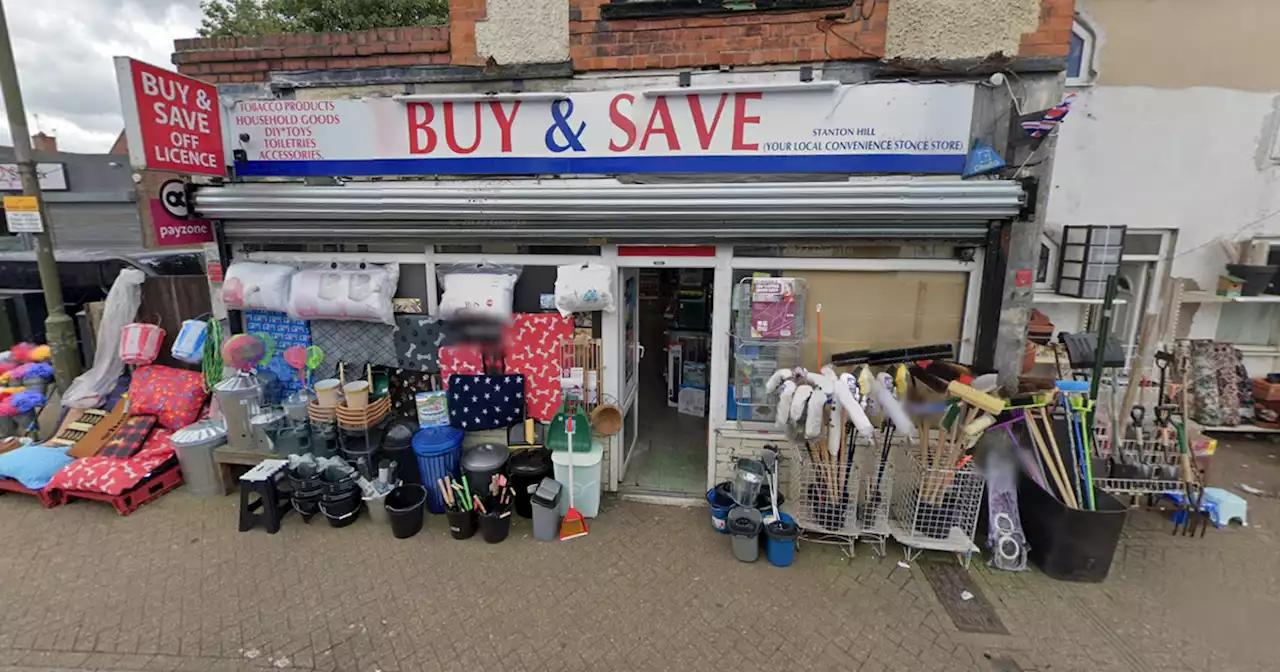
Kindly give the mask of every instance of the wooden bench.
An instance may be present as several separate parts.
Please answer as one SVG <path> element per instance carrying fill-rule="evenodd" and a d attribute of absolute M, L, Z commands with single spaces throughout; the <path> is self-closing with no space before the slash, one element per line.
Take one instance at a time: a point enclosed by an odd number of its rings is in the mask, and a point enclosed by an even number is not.
<path fill-rule="evenodd" d="M 213 455 L 217 471 L 220 486 L 224 494 L 230 494 L 231 488 L 236 482 L 234 467 L 243 467 L 252 468 L 266 459 L 278 458 L 280 456 L 264 451 L 248 451 L 236 448 L 229 445 L 225 445 L 214 450 Z"/>

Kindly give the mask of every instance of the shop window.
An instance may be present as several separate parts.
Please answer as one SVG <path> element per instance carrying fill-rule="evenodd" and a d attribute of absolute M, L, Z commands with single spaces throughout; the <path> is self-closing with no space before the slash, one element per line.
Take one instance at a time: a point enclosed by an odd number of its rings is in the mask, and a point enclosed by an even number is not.
<path fill-rule="evenodd" d="M 1222 305 L 1217 327 L 1215 340 L 1242 346 L 1280 346 L 1280 305 L 1248 303 L 1228 303 Z"/>
<path fill-rule="evenodd" d="M 1164 232 L 1142 232 L 1129 229 L 1126 234 L 1123 246 L 1123 255 L 1128 256 L 1138 255 L 1143 256 L 1160 255 L 1164 237 Z"/>
<path fill-rule="evenodd" d="M 965 272 L 815 271 L 783 271 L 779 270 L 735 271 L 734 313 L 731 320 L 733 337 L 730 373 L 735 389 L 730 404 L 737 402 L 740 420 L 772 421 L 762 384 L 774 370 L 798 364 L 814 370 L 818 364 L 816 305 L 821 304 L 822 359 L 828 361 L 833 353 L 862 349 L 884 349 L 949 343 L 959 350 L 963 334 L 964 310 L 969 274 Z M 744 331 L 752 321 L 741 312 L 753 310 L 745 280 L 755 275 L 797 278 L 803 281 L 803 314 L 798 342 L 793 345 L 764 345 Z M 739 392 L 737 385 L 751 388 Z"/>
<path fill-rule="evenodd" d="M 1092 84 L 1096 76 L 1095 63 L 1095 47 L 1096 43 L 1094 31 L 1085 21 L 1078 17 L 1073 25 L 1069 46 L 1067 65 L 1066 86 L 1086 86 Z"/>

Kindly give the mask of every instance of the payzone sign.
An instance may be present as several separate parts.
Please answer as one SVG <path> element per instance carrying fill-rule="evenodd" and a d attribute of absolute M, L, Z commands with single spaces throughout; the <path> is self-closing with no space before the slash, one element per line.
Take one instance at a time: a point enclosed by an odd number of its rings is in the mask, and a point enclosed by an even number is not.
<path fill-rule="evenodd" d="M 132 165 L 136 168 L 187 174 L 222 176 L 226 174 L 222 124 L 216 86 L 126 57 L 116 57 L 115 62 Z"/>
<path fill-rule="evenodd" d="M 973 85 L 888 83 L 797 88 L 717 91 L 607 91 L 495 96 L 410 96 L 349 100 L 241 100 L 229 112 L 229 133 L 247 153 L 236 169 L 241 176 L 355 176 L 459 174 L 780 173 L 808 172 L 958 174 L 964 169 L 974 98 Z"/>

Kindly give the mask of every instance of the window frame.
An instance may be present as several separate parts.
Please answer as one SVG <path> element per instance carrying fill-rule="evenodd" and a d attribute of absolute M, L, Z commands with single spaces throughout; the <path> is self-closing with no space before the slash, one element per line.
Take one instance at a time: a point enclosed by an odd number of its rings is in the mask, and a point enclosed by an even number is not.
<path fill-rule="evenodd" d="M 1065 76 L 1065 86 L 1072 87 L 1083 87 L 1092 86 L 1096 81 L 1098 73 L 1096 66 L 1096 53 L 1097 45 L 1096 32 L 1090 23 L 1077 13 L 1072 26 L 1072 35 L 1079 37 L 1082 43 L 1079 75 L 1075 77 Z"/>

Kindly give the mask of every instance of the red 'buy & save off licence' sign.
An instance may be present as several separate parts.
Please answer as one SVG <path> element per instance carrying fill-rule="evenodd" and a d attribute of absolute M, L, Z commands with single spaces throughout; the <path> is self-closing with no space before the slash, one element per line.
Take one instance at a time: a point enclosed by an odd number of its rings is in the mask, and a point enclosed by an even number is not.
<path fill-rule="evenodd" d="M 215 86 L 132 59 L 119 57 L 115 60 L 132 163 L 135 167 L 179 173 L 222 176 L 226 173 L 220 110 Z"/>

